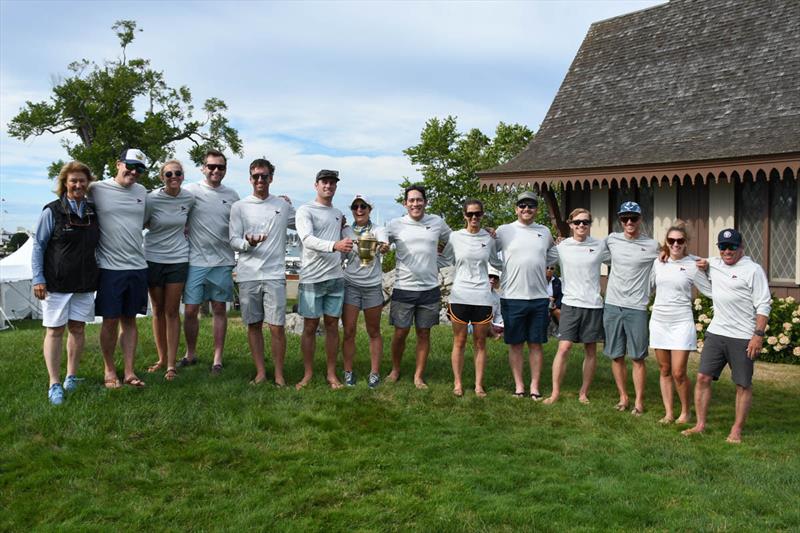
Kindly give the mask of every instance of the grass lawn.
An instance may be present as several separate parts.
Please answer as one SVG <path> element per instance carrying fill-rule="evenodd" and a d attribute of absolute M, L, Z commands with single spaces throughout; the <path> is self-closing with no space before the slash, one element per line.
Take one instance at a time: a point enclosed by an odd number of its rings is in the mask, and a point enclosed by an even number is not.
<path fill-rule="evenodd" d="M 224 374 L 210 377 L 210 325 L 205 318 L 200 334 L 201 365 L 188 368 L 172 384 L 143 370 L 156 359 L 147 321 L 141 320 L 137 367 L 148 385 L 144 390 L 103 390 L 97 326 L 88 326 L 86 351 L 80 373 L 87 381 L 58 408 L 51 407 L 46 400 L 47 377 L 41 354 L 42 330 L 36 322 L 23 322 L 16 332 L 0 332 L 0 530 L 194 530 L 363 531 L 754 530 L 795 530 L 800 529 L 800 367 L 757 364 L 754 403 L 741 446 L 724 443 L 733 418 L 734 388 L 726 375 L 715 386 L 706 436 L 682 438 L 678 427 L 658 425 L 662 413 L 655 362 L 649 366 L 646 412 L 640 419 L 612 409 L 617 400 L 608 362 L 601 358 L 589 406 L 577 402 L 581 357 L 573 353 L 561 403 L 551 406 L 511 397 L 512 382 L 504 345 L 492 341 L 486 377 L 488 398 L 480 400 L 471 391 L 472 378 L 465 380 L 466 397 L 459 399 L 451 395 L 450 328 L 435 327 L 428 371 L 429 391 L 416 391 L 411 382 L 413 336 L 405 357 L 403 381 L 369 391 L 365 333 L 360 331 L 357 373 L 361 377 L 356 388 L 331 392 L 324 383 L 323 343 L 319 341 L 315 381 L 306 391 L 248 386 L 253 370 L 241 321 L 230 319 Z M 286 376 L 293 383 L 302 376 L 298 337 L 289 336 Z M 543 392 L 549 392 L 554 341 L 546 346 Z M 383 371 L 388 371 L 388 341 Z M 473 375 L 469 362 L 464 375 Z"/>

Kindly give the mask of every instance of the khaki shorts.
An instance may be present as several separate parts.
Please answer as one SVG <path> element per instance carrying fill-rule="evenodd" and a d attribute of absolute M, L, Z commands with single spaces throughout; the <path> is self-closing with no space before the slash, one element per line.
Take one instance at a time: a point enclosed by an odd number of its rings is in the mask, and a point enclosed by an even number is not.
<path fill-rule="evenodd" d="M 286 283 L 284 279 L 279 280 L 259 280 L 239 282 L 239 296 L 242 321 L 247 325 L 263 322 L 273 325 L 281 326 L 285 325 L 286 299 Z"/>

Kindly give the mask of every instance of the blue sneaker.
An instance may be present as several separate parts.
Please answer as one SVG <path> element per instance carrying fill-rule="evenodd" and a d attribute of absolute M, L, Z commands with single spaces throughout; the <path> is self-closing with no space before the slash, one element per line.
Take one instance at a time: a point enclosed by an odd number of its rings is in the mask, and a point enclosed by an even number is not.
<path fill-rule="evenodd" d="M 52 405 L 61 405 L 64 401 L 64 389 L 60 383 L 56 383 L 49 388 L 48 395 L 49 400 Z"/>
<path fill-rule="evenodd" d="M 356 377 L 353 371 L 345 371 L 344 373 L 344 377 L 345 385 L 349 387 L 352 387 L 356 385 Z"/>
<path fill-rule="evenodd" d="M 378 387 L 380 384 L 381 379 L 379 374 L 377 373 L 370 373 L 369 377 L 368 378 L 368 384 L 369 388 L 373 389 Z"/>
<path fill-rule="evenodd" d="M 68 375 L 64 383 L 64 390 L 67 392 L 72 392 L 76 390 L 81 381 L 83 381 L 83 378 L 78 378 L 74 375 Z"/>

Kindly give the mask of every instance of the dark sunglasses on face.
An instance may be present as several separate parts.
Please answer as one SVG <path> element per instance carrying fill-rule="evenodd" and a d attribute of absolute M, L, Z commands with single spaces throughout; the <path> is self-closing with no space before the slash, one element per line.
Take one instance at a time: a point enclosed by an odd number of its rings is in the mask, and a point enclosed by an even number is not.
<path fill-rule="evenodd" d="M 182 177 L 183 175 L 183 171 L 179 170 L 175 171 L 168 171 L 164 173 L 164 177 L 168 178 L 172 178 L 173 176 L 178 177 Z"/>
<path fill-rule="evenodd" d="M 362 203 L 358 204 L 354 204 L 351 206 L 351 210 L 355 211 L 358 210 L 365 210 L 369 208 L 370 207 L 365 204 Z"/>
<path fill-rule="evenodd" d="M 629 222 L 635 222 L 639 221 L 640 217 L 636 216 L 623 216 L 619 217 L 619 219 L 622 224 L 626 224 Z"/>
<path fill-rule="evenodd" d="M 263 174 L 253 174 L 252 173 L 251 178 L 255 181 L 261 180 L 268 181 L 270 177 L 269 174 L 265 174 L 261 173 Z"/>
<path fill-rule="evenodd" d="M 549 266 L 545 268 L 547 269 L 545 270 L 550 271 L 554 271 L 554 267 L 550 266 Z"/>
<path fill-rule="evenodd" d="M 226 165 L 224 164 L 205 164 L 206 168 L 210 171 L 220 170 L 221 171 L 225 171 L 226 169 Z"/>
<path fill-rule="evenodd" d="M 575 226 L 579 226 L 583 225 L 586 226 L 590 226 L 592 222 L 593 221 L 586 219 L 579 219 L 577 220 L 573 220 L 572 223 Z"/>
<path fill-rule="evenodd" d="M 466 218 L 480 218 L 484 215 L 484 211 L 475 211 L 473 212 L 466 212 L 465 215 Z"/>
<path fill-rule="evenodd" d="M 738 249 L 738 245 L 725 243 L 723 244 L 719 244 L 717 245 L 719 250 L 722 251 L 726 251 L 730 250 L 731 251 L 735 251 Z"/>
<path fill-rule="evenodd" d="M 139 173 L 143 173 L 147 170 L 145 166 L 141 164 L 133 164 L 125 163 L 126 169 L 129 171 L 135 171 Z"/>
<path fill-rule="evenodd" d="M 678 238 L 676 239 L 672 238 L 668 238 L 666 239 L 668 244 L 671 245 L 675 244 L 682 245 L 686 242 L 684 238 Z"/>
<path fill-rule="evenodd" d="M 522 202 L 517 204 L 517 207 L 521 209 L 530 209 L 532 210 L 537 208 L 537 204 L 536 203 L 528 202 Z"/>

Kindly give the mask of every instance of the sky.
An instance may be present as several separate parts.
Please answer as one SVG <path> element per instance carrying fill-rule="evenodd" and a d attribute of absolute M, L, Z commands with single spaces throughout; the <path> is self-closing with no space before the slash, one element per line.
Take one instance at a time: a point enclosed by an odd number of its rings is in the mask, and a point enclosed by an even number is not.
<path fill-rule="evenodd" d="M 537 131 L 591 23 L 664 3 L 651 0 L 605 1 L 421 2 L 138 1 L 0 1 L 0 224 L 5 231 L 33 230 L 42 207 L 55 197 L 46 170 L 51 161 L 68 158 L 61 144 L 63 137 L 48 134 L 22 142 L 7 135 L 7 126 L 26 101 L 47 101 L 55 81 L 68 74 L 67 64 L 83 58 L 98 62 L 119 57 L 118 39 L 110 28 L 117 19 L 134 19 L 142 30 L 128 49 L 128 57 L 148 58 L 153 68 L 164 72 L 169 86 L 189 86 L 197 109 L 209 97 L 221 98 L 228 106 L 227 115 L 243 141 L 243 158 L 231 157 L 225 183 L 244 197 L 252 191 L 248 178 L 249 161 L 265 155 L 277 168 L 270 192 L 289 195 L 296 207 L 314 198 L 313 179 L 319 168 L 339 169 L 341 181 L 333 204 L 346 213 L 353 194 L 367 194 L 375 204 L 374 217 L 383 222 L 405 212 L 395 201 L 403 177 L 421 178 L 402 150 L 416 144 L 427 119 L 455 115 L 461 132 L 476 127 L 491 137 L 499 122 L 524 124 Z M 188 183 L 202 179 L 201 172 L 190 164 L 186 145 L 178 145 L 177 157 L 185 162 Z"/>

